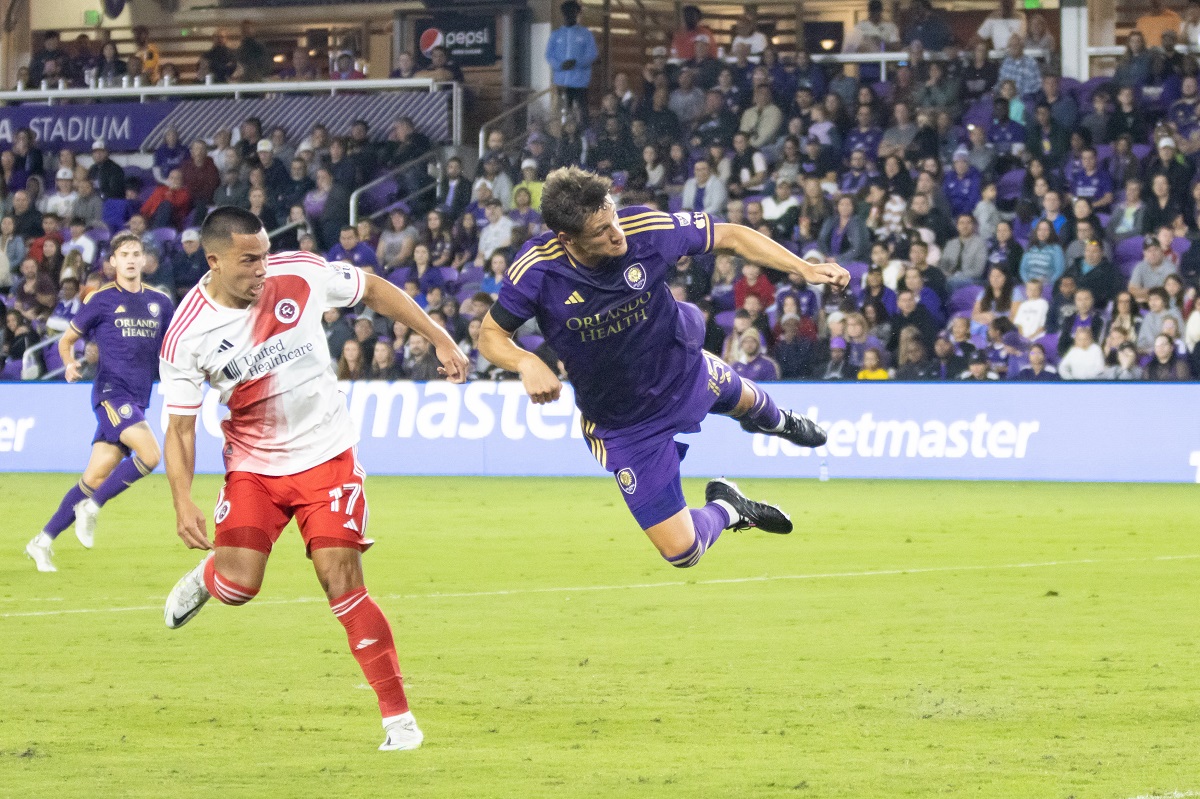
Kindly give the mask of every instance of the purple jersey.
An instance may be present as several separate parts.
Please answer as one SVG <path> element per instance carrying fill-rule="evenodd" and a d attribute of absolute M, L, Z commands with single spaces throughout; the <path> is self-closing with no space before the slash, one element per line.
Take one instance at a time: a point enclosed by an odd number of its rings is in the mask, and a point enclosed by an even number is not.
<path fill-rule="evenodd" d="M 106 402 L 113 404 L 128 402 L 144 408 L 149 404 L 151 388 L 158 375 L 159 350 L 163 336 L 174 312 L 174 306 L 167 294 L 146 286 L 138 292 L 129 292 L 111 282 L 89 295 L 78 314 L 71 321 L 71 328 L 81 336 L 97 344 L 100 352 L 98 368 L 92 392 L 93 406 Z"/>
<path fill-rule="evenodd" d="M 680 257 L 710 252 L 714 242 L 713 220 L 704 212 L 666 213 L 633 206 L 617 214 L 628 241 L 627 253 L 593 269 L 574 262 L 552 232 L 530 239 L 509 269 L 491 315 L 502 328 L 511 331 L 535 316 L 543 334 L 566 367 L 582 414 L 592 423 L 611 430 L 632 427 L 670 409 L 681 386 L 690 386 L 703 366 L 704 319 L 696 307 L 675 302 L 666 282 Z"/>

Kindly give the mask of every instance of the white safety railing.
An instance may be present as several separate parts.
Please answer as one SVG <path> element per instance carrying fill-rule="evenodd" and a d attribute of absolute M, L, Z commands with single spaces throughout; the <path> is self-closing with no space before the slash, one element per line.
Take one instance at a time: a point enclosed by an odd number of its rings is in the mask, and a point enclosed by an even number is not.
<path fill-rule="evenodd" d="M 912 57 L 908 51 L 891 51 L 875 53 L 814 53 L 810 58 L 816 63 L 864 64 L 877 64 L 880 68 L 880 81 L 887 81 L 888 64 L 903 65 L 910 61 Z M 940 53 L 924 52 L 925 61 L 947 61 L 965 57 L 970 54 L 965 51 L 948 50 Z M 1040 60 L 1046 58 L 1051 54 L 1047 50 L 1039 48 L 1027 48 L 1023 54 Z M 988 53 L 991 60 L 1003 60 L 1007 55 L 1007 50 L 993 50 Z"/>
<path fill-rule="evenodd" d="M 62 337 L 61 333 L 53 337 L 46 339 L 25 350 L 22 359 L 22 380 L 35 380 L 40 379 L 45 380 L 54 379 L 65 372 L 65 366 L 47 373 L 43 374 L 37 357 L 37 353 L 52 346 L 56 346 Z"/>

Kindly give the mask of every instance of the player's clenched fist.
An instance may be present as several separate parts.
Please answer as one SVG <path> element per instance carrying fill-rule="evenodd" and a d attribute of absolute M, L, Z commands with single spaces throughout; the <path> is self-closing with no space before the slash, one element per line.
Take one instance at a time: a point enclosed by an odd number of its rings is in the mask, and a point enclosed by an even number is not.
<path fill-rule="evenodd" d="M 561 393 L 562 383 L 549 367 L 537 356 L 532 354 L 523 360 L 519 373 L 526 392 L 535 404 L 544 404 L 552 402 L 558 399 Z"/>

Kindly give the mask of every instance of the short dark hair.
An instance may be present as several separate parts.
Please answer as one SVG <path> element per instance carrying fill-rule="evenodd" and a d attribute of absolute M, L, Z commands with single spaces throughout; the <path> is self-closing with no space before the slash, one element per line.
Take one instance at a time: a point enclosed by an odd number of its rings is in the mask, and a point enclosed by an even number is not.
<path fill-rule="evenodd" d="M 110 256 L 123 246 L 130 243 L 135 243 L 142 247 L 142 241 L 140 236 L 130 231 L 122 231 L 113 237 L 109 246 L 109 252 Z"/>
<path fill-rule="evenodd" d="M 611 180 L 575 166 L 554 169 L 547 177 L 542 194 L 541 211 L 544 222 L 553 232 L 574 235 L 581 233 L 589 217 L 602 209 L 610 200 Z"/>
<path fill-rule="evenodd" d="M 339 233 L 346 232 L 348 231 L 357 234 L 357 230 L 355 226 L 350 225 L 346 225 L 341 227 Z"/>
<path fill-rule="evenodd" d="M 206 251 L 218 249 L 232 242 L 233 235 L 254 235 L 263 230 L 262 220 L 247 210 L 234 206 L 220 206 L 207 215 L 201 227 L 201 244 Z"/>

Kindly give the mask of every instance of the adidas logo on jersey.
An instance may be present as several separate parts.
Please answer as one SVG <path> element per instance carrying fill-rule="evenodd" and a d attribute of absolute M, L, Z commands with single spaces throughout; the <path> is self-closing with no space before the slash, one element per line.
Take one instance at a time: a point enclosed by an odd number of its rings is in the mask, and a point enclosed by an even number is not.
<path fill-rule="evenodd" d="M 237 380 L 241 374 L 241 369 L 239 368 L 236 359 L 229 362 L 222 370 L 223 374 L 230 380 Z M 221 354 L 226 352 L 234 347 L 233 343 L 224 338 L 218 348 L 217 353 Z"/>
<path fill-rule="evenodd" d="M 573 291 L 567 299 L 564 304 L 568 305 L 575 304 L 583 303 L 585 301 L 578 291 Z"/>
<path fill-rule="evenodd" d="M 126 313 L 126 308 L 122 305 L 118 305 L 114 311 L 114 314 Z"/>

